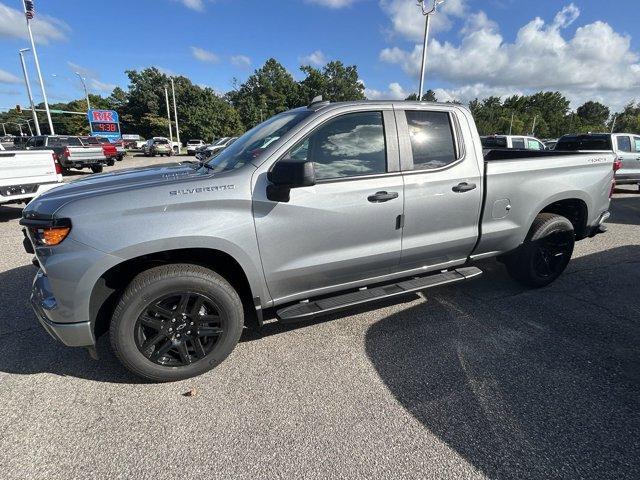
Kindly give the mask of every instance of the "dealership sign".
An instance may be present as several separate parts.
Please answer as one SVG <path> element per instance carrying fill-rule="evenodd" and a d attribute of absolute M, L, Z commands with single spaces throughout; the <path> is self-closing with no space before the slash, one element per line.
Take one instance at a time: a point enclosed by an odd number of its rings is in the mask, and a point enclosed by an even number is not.
<path fill-rule="evenodd" d="M 117 112 L 112 110 L 98 110 L 92 109 L 88 111 L 88 118 L 91 130 L 91 136 L 99 136 L 108 138 L 112 142 L 121 138 L 119 120 Z"/>

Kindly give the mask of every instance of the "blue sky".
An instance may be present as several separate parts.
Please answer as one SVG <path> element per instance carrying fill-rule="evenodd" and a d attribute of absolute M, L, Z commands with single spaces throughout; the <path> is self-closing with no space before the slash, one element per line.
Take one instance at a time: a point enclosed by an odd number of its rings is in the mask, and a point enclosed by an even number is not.
<path fill-rule="evenodd" d="M 195 82 L 223 92 L 231 89 L 233 77 L 242 81 L 269 57 L 277 57 L 298 79 L 300 63 L 321 64 L 329 58 L 357 65 L 370 98 L 398 98 L 416 90 L 422 20 L 414 0 L 275 0 L 269 1 L 205 0 L 112 0 L 108 2 L 88 2 L 80 0 L 35 0 L 37 16 L 34 25 L 40 45 L 38 49 L 50 101 L 65 101 L 82 96 L 81 85 L 72 72 L 79 71 L 88 79 L 91 92 L 105 95 L 114 85 L 127 86 L 124 70 L 152 66 L 189 77 Z M 613 0 L 605 11 L 597 0 L 550 1 L 500 0 L 447 0 L 434 20 L 426 87 L 436 89 L 440 100 L 454 98 L 465 102 L 477 96 L 505 95 L 557 88 L 568 95 L 575 106 L 592 97 L 617 108 L 640 96 L 640 55 L 637 0 Z M 27 103 L 16 50 L 27 46 L 25 20 L 20 12 L 22 0 L 0 0 L 0 108 Z M 35 70 L 31 58 L 27 59 L 35 86 Z"/>

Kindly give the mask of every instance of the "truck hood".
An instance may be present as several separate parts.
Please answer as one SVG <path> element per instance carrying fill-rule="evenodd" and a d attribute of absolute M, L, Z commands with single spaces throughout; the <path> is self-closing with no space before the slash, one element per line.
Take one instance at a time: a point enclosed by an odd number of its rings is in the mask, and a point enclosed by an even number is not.
<path fill-rule="evenodd" d="M 90 197 L 137 189 L 147 188 L 165 184 L 170 185 L 186 180 L 191 180 L 205 176 L 211 176 L 211 173 L 203 169 L 195 169 L 193 164 L 172 163 L 153 167 L 125 169 L 104 174 L 92 175 L 71 182 L 52 189 L 37 197 L 27 205 L 23 213 L 24 217 L 35 216 L 51 216 L 61 207 L 70 202 Z"/>

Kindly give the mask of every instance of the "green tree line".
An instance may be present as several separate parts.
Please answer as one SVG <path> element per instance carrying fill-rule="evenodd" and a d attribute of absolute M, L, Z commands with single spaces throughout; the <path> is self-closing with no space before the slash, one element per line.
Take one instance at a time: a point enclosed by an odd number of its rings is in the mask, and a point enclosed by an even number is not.
<path fill-rule="evenodd" d="M 331 61 L 321 68 L 305 65 L 300 68 L 304 78 L 297 81 L 290 72 L 275 59 L 269 59 L 242 83 L 236 80 L 230 93 L 222 94 L 209 87 L 194 84 L 185 76 L 174 76 L 176 99 L 178 110 L 181 139 L 199 138 L 209 142 L 215 138 L 240 134 L 277 113 L 308 104 L 318 95 L 329 101 L 365 100 L 365 89 L 355 65 L 348 66 L 339 61 Z M 558 137 L 567 133 L 583 133 L 591 131 L 608 131 L 640 133 L 640 104 L 630 103 L 620 112 L 612 114 L 607 106 L 591 100 L 572 111 L 569 100 L 559 92 L 539 92 L 531 95 L 516 95 L 503 99 L 494 96 L 471 101 L 469 105 L 481 134 L 534 134 L 541 138 Z M 132 70 L 126 72 L 129 82 L 126 90 L 117 86 L 108 97 L 89 95 L 93 108 L 114 109 L 120 114 L 122 133 L 136 133 L 145 138 L 158 135 L 168 136 L 169 130 L 164 87 L 170 87 L 170 78 L 154 66 L 140 71 Z M 54 114 L 53 119 L 57 134 L 88 134 L 89 129 L 86 118 L 80 115 Z M 0 118 L 8 132 L 17 133 L 18 128 L 14 123 L 22 123 L 31 117 L 29 111 L 13 109 L 0 114 Z M 66 103 L 51 104 L 52 109 L 82 112 L 87 108 L 83 98 Z M 435 92 L 429 89 L 423 97 L 422 101 L 437 101 Z M 47 123 L 44 114 L 38 113 L 42 131 L 47 132 Z M 418 96 L 412 93 L 406 100 L 416 100 Z M 24 124 L 23 131 L 28 134 L 28 128 Z"/>

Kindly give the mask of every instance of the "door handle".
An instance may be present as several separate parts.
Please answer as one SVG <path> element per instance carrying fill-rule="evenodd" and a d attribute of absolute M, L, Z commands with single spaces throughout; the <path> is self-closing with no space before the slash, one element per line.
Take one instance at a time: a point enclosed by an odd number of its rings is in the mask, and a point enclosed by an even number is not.
<path fill-rule="evenodd" d="M 453 191 L 457 193 L 462 193 L 467 192 L 473 190 L 477 187 L 475 183 L 472 183 L 462 182 L 452 188 Z"/>
<path fill-rule="evenodd" d="M 372 203 L 381 203 L 389 201 L 398 198 L 399 194 L 396 192 L 392 192 L 380 191 L 375 194 L 368 197 L 368 201 Z"/>

